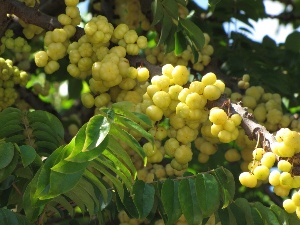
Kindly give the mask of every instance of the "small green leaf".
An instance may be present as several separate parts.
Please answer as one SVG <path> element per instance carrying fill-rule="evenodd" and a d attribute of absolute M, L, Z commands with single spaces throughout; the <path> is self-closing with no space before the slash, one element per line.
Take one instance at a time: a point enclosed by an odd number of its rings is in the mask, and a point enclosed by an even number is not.
<path fill-rule="evenodd" d="M 53 199 L 53 201 L 57 203 L 62 206 L 66 211 L 67 209 L 67 211 L 72 218 L 74 215 L 74 209 L 73 207 L 67 199 L 62 195 L 60 195 Z"/>
<path fill-rule="evenodd" d="M 262 216 L 257 208 L 253 207 L 253 205 L 250 206 L 252 206 L 251 208 L 251 212 L 254 224 L 257 225 L 265 225 L 264 221 L 262 217 Z"/>
<path fill-rule="evenodd" d="M 0 184 L 3 181 L 12 174 L 14 170 L 15 170 L 18 163 L 19 156 L 15 150 L 14 149 L 14 153 L 13 158 L 7 166 L 1 169 L 0 170 Z"/>
<path fill-rule="evenodd" d="M 180 18 L 179 20 L 179 24 L 183 27 L 186 34 L 191 40 L 193 43 L 193 44 L 198 51 L 202 49 L 205 43 L 205 40 L 204 35 L 201 29 L 197 26 L 190 20 L 188 19 L 184 19 Z"/>
<path fill-rule="evenodd" d="M 245 217 L 245 214 L 241 208 L 236 204 L 234 203 L 236 202 L 232 202 L 229 206 L 230 211 L 231 209 L 232 214 L 234 217 L 237 225 L 246 225 L 247 223 L 247 221 Z"/>
<path fill-rule="evenodd" d="M 228 208 L 222 208 L 224 209 L 220 209 L 218 210 L 218 214 L 221 224 L 224 225 L 233 225 L 231 224 L 230 223 L 230 218 Z"/>
<path fill-rule="evenodd" d="M 30 123 L 40 122 L 52 128 L 52 133 L 53 133 L 62 139 L 64 138 L 64 128 L 61 122 L 57 117 L 50 113 L 45 111 L 40 110 L 36 110 L 28 113 L 27 116 Z"/>
<path fill-rule="evenodd" d="M 262 216 L 263 219 L 265 223 L 275 225 L 280 225 L 281 223 L 280 224 L 276 216 L 273 212 L 273 211 L 268 208 L 261 203 L 260 202 L 256 202 L 253 204 L 256 209 L 257 207 L 257 209 Z"/>
<path fill-rule="evenodd" d="M 252 217 L 250 204 L 249 203 L 246 199 L 242 198 L 239 198 L 235 200 L 235 204 L 242 210 L 245 215 L 245 218 L 247 222 L 247 225 L 255 225 Z"/>
<path fill-rule="evenodd" d="M 218 209 L 220 203 L 219 190 L 219 186 L 217 181 L 214 176 L 210 174 L 204 173 L 205 174 L 201 174 L 197 175 L 196 180 L 196 188 L 198 201 L 203 215 L 203 217 L 208 217 Z"/>
<path fill-rule="evenodd" d="M 223 167 L 219 167 L 213 171 L 213 174 L 216 178 L 219 183 L 219 187 L 221 187 L 221 194 L 223 201 L 223 208 L 227 207 L 232 201 L 234 197 L 235 191 L 235 183 L 234 178 L 231 172 L 227 169 Z"/>
<path fill-rule="evenodd" d="M 107 189 L 103 183 L 99 181 L 101 180 L 98 178 L 91 172 L 88 169 L 84 171 L 84 177 L 94 184 L 98 189 L 102 195 L 104 202 L 107 203 L 108 201 L 108 193 Z"/>
<path fill-rule="evenodd" d="M 78 172 L 70 174 L 61 173 L 53 171 L 51 171 L 50 176 L 50 188 L 48 193 L 47 194 L 40 197 L 41 200 L 53 198 L 61 194 L 63 194 L 71 190 L 79 181 L 83 174 L 84 170 L 79 170 Z"/>
<path fill-rule="evenodd" d="M 123 161 L 126 166 L 128 167 L 131 172 L 132 175 L 136 173 L 136 169 L 132 161 L 132 160 L 127 152 L 117 140 L 116 138 L 109 134 L 109 138 L 108 149 L 116 156 Z"/>
<path fill-rule="evenodd" d="M 3 138 L 8 137 L 15 134 L 19 134 L 18 133 L 23 131 L 24 129 L 25 128 L 21 125 L 17 124 L 8 124 L 10 125 L 6 125 L 3 129 L 0 129 L 0 138 Z"/>
<path fill-rule="evenodd" d="M 124 189 L 124 199 L 121 199 L 122 202 L 125 208 L 127 213 L 129 213 L 130 216 L 134 218 L 139 218 L 139 213 L 135 204 L 134 205 L 133 197 L 129 191 L 125 188 Z"/>
<path fill-rule="evenodd" d="M 94 148 L 98 146 L 104 139 L 108 133 L 110 128 L 110 125 L 107 119 L 101 115 L 96 115 L 91 118 L 87 124 L 86 131 L 86 137 L 84 146 L 82 151 L 89 151 Z"/>
<path fill-rule="evenodd" d="M 178 187 L 179 189 L 178 181 L 174 181 L 170 179 L 166 179 L 168 180 L 165 180 L 162 186 L 161 193 L 161 200 L 168 219 L 166 225 L 169 225 L 174 224 L 178 220 L 182 213 L 179 200 L 178 193 Z"/>
<path fill-rule="evenodd" d="M 167 39 L 169 35 L 174 35 L 174 33 L 171 33 L 172 28 L 173 26 L 173 22 L 171 18 L 172 17 L 170 17 L 166 15 L 167 16 L 164 16 L 162 23 L 162 27 L 159 42 L 158 40 L 158 45 L 164 44 Z"/>
<path fill-rule="evenodd" d="M 115 122 L 125 127 L 130 128 L 135 131 L 139 133 L 142 137 L 146 138 L 149 142 L 153 143 L 154 140 L 153 139 L 152 135 L 143 128 L 142 126 L 135 122 L 123 116 L 117 116 L 119 115 L 115 116 Z"/>
<path fill-rule="evenodd" d="M 9 142 L 10 143 L 0 143 L 0 169 L 2 169 L 9 165 L 13 159 L 14 155 L 14 148 L 13 144 Z"/>
<path fill-rule="evenodd" d="M 177 20 L 179 16 L 178 11 L 178 5 L 176 4 L 174 4 L 174 0 L 163 0 L 162 3 L 163 7 L 165 11 L 168 15 L 168 16 L 173 18 L 173 19 Z"/>
<path fill-rule="evenodd" d="M 107 163 L 103 161 L 98 160 L 98 162 L 92 162 L 91 164 L 91 168 L 93 168 L 96 170 L 97 170 L 104 175 L 112 182 L 115 187 L 117 192 L 121 199 L 125 198 L 124 197 L 124 190 L 123 186 L 121 182 L 116 176 L 112 175 L 106 167 L 110 168 L 114 168 L 110 166 L 109 165 L 107 161 Z"/>
<path fill-rule="evenodd" d="M 175 55 L 180 55 L 183 51 L 187 49 L 187 44 L 184 34 L 183 35 L 182 31 L 179 31 L 175 32 Z"/>
<path fill-rule="evenodd" d="M 165 52 L 168 53 L 173 52 L 175 49 L 175 33 L 177 29 L 177 26 L 174 24 L 172 24 L 172 26 L 168 36 L 165 42 Z"/>
<path fill-rule="evenodd" d="M 179 199 L 182 211 L 189 225 L 197 225 L 201 223 L 203 218 L 202 217 L 201 210 L 198 202 L 196 190 L 195 183 L 194 179 L 186 179 L 181 181 L 180 180 L 179 189 Z"/>
<path fill-rule="evenodd" d="M 133 112 L 133 108 L 134 106 L 132 102 L 122 101 L 123 102 L 118 102 L 113 104 L 111 108 L 115 114 L 124 116 L 125 117 L 139 124 L 146 129 L 147 128 L 151 128 L 152 126 L 152 122 L 150 118 L 146 115 L 141 113 L 135 112 Z"/>
<path fill-rule="evenodd" d="M 154 201 L 155 190 L 153 186 L 142 181 L 138 180 L 137 179 L 133 186 L 133 190 L 132 192 L 134 197 L 133 199 L 135 206 L 136 206 L 139 213 L 139 218 L 144 218 L 148 216 L 151 211 L 152 207 L 153 207 Z"/>
<path fill-rule="evenodd" d="M 111 126 L 110 133 L 125 143 L 130 147 L 144 159 L 145 159 L 146 156 L 144 151 L 143 149 L 137 140 L 130 134 L 126 131 L 119 127 L 118 125 L 112 124 Z"/>
<path fill-rule="evenodd" d="M 288 215 L 286 211 L 280 207 L 276 205 L 271 205 L 270 208 L 275 214 L 281 225 L 282 224 L 289 225 L 290 223 L 289 224 L 289 219 Z"/>
<path fill-rule="evenodd" d="M 160 22 L 162 19 L 164 15 L 163 8 L 161 1 L 162 0 L 154 0 L 152 7 L 153 17 L 152 26 L 153 26 Z"/>
<path fill-rule="evenodd" d="M 23 146 L 19 146 L 22 162 L 23 166 L 26 167 L 32 163 L 33 161 L 34 163 L 34 161 L 37 156 L 35 149 L 31 146 L 27 145 L 21 145 Z"/>
<path fill-rule="evenodd" d="M 32 224 L 33 225 L 33 223 L 30 223 L 25 216 L 19 214 L 8 209 L 2 208 L 0 210 L 0 224 L 3 225 L 28 225 Z"/>

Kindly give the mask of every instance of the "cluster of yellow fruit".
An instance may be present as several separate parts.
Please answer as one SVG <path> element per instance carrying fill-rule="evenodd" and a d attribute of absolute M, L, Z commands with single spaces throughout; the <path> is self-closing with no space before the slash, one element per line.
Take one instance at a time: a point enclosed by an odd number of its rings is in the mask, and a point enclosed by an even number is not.
<path fill-rule="evenodd" d="M 15 85 L 19 85 L 24 87 L 27 83 L 29 79 L 29 75 L 24 71 L 19 70 L 18 67 L 14 66 L 12 61 L 8 59 L 0 58 L 0 111 L 14 104 L 17 98 L 18 98 L 18 94 L 14 87 Z"/>
<path fill-rule="evenodd" d="M 139 0 L 129 0 L 125 1 L 121 0 L 115 0 L 114 6 L 115 5 L 116 6 L 114 10 L 114 15 L 117 15 L 119 18 L 115 20 L 116 25 L 117 24 L 124 23 L 128 25 L 130 29 L 137 29 L 141 28 L 143 30 L 148 31 L 150 28 L 151 23 L 149 21 L 146 16 L 142 13 L 140 2 Z"/>
<path fill-rule="evenodd" d="M 249 163 L 248 168 L 251 172 L 244 172 L 240 174 L 239 179 L 242 185 L 253 188 L 257 186 L 258 182 L 258 180 L 261 181 L 265 181 L 269 178 L 270 170 L 274 164 L 276 159 L 275 154 L 271 152 L 267 152 L 262 148 L 255 148 L 253 151 L 252 155 L 253 157 L 253 161 Z"/>
<path fill-rule="evenodd" d="M 242 120 L 241 116 L 238 114 L 233 114 L 229 117 L 226 112 L 222 109 L 218 107 L 214 107 L 210 110 L 209 119 L 212 123 L 213 123 L 211 127 L 211 134 L 214 136 L 219 138 L 220 142 L 224 143 L 228 143 L 234 140 L 236 140 L 239 134 L 238 126 L 239 126 Z"/>
<path fill-rule="evenodd" d="M 27 39 L 31 39 L 35 36 L 41 34 L 44 30 L 44 29 L 40 27 L 33 24 L 29 24 L 20 19 L 19 20 L 19 24 L 23 27 L 23 31 L 22 31 L 24 35 Z"/>
<path fill-rule="evenodd" d="M 44 67 L 45 73 L 51 74 L 58 70 L 60 66 L 57 60 L 61 59 L 66 56 L 68 47 L 70 43 L 70 38 L 74 35 L 76 31 L 76 27 L 81 21 L 81 19 L 78 7 L 76 5 L 78 4 L 78 0 L 65 0 L 66 8 L 66 14 L 60 14 L 58 17 L 59 22 L 63 25 L 63 28 L 57 28 L 52 31 L 47 31 L 44 38 L 44 44 L 47 51 L 39 51 L 35 53 L 35 62 L 38 67 Z"/>
<path fill-rule="evenodd" d="M 248 108 L 248 112 L 252 113 L 256 121 L 267 128 L 267 131 L 274 132 L 283 127 L 288 127 L 291 121 L 290 115 L 283 115 L 281 104 L 282 100 L 279 94 L 266 93 L 261 86 L 251 86 L 245 90 L 245 95 L 241 95 L 241 94 L 237 92 L 231 93 L 230 97 L 232 102 L 237 102 L 241 101 L 243 106 Z"/>
<path fill-rule="evenodd" d="M 214 50 L 213 46 L 209 44 L 210 40 L 209 34 L 205 33 L 204 34 L 205 40 L 205 44 L 203 48 L 199 53 L 199 57 L 197 61 L 194 60 L 193 54 L 191 48 L 189 47 L 185 50 L 179 55 L 175 55 L 175 54 L 176 53 L 172 52 L 165 54 L 164 44 L 153 48 L 149 48 L 145 50 L 146 60 L 152 64 L 164 65 L 169 63 L 173 65 L 173 66 L 178 65 L 182 65 L 186 66 L 190 63 L 192 64 L 192 68 L 197 71 L 202 71 L 206 65 L 207 66 L 210 63 L 211 59 L 211 55 L 213 54 Z"/>
<path fill-rule="evenodd" d="M 273 186 L 273 190 L 276 195 L 283 197 L 287 197 L 292 189 L 300 189 L 300 176 L 293 173 L 294 155 L 300 152 L 300 134 L 287 128 L 282 128 L 276 132 L 275 139 L 277 141 L 271 144 L 271 148 L 272 152 L 267 152 L 262 148 L 255 148 L 252 154 L 253 156 L 253 161 L 248 165 L 249 172 L 244 172 L 240 174 L 239 179 L 242 185 L 252 188 L 267 180 Z M 286 199 L 283 203 L 283 208 L 289 213 L 293 213 L 295 212 L 300 219 L 300 192 L 295 192 L 290 199 Z M 276 159 L 280 159 L 277 164 L 277 169 L 270 170 L 274 165 Z"/>
<path fill-rule="evenodd" d="M 1 54 L 6 50 L 4 49 L 8 49 L 16 53 L 20 53 L 20 52 L 24 53 L 28 53 L 31 51 L 31 47 L 24 38 L 21 37 L 13 38 L 14 34 L 13 30 L 9 29 L 7 29 L 4 36 L 1 38 L 1 42 L 2 44 L 0 48 L 0 54 Z"/>
<path fill-rule="evenodd" d="M 208 117 L 208 110 L 204 109 L 208 100 L 212 101 L 218 99 L 224 91 L 225 86 L 223 82 L 217 79 L 215 74 L 209 73 L 203 76 L 201 81 L 192 81 L 187 89 L 182 87 L 188 82 L 189 72 L 185 66 L 178 65 L 174 67 L 170 64 L 167 64 L 162 67 L 162 75 L 152 77 L 151 84 L 147 87 L 147 91 L 143 96 L 143 101 L 141 105 L 142 112 L 146 113 L 155 122 L 161 121 L 165 117 L 169 118 L 170 127 L 162 134 L 154 135 L 155 140 L 166 139 L 163 148 L 158 148 L 147 142 L 146 154 L 166 155 L 172 158 L 171 165 L 175 170 L 180 171 L 185 170 L 189 161 L 191 161 L 193 153 L 191 148 L 191 144 L 198 136 L 201 123 L 205 122 Z M 155 161 L 156 163 L 162 160 L 163 157 L 158 157 Z"/>
<path fill-rule="evenodd" d="M 249 88 L 250 84 L 249 81 L 250 83 L 250 78 L 249 74 L 244 74 L 242 77 L 242 79 L 238 81 L 238 88 L 242 89 L 246 89 Z"/>
<path fill-rule="evenodd" d="M 23 32 L 24 36 L 28 39 L 32 39 L 34 36 L 42 33 L 44 29 L 35 25 L 31 24 L 29 24 L 20 19 L 19 18 L 19 23 L 23 28 Z M 17 1 L 23 2 L 26 6 L 30 7 L 34 7 L 38 4 L 40 4 L 40 0 L 19 0 Z"/>

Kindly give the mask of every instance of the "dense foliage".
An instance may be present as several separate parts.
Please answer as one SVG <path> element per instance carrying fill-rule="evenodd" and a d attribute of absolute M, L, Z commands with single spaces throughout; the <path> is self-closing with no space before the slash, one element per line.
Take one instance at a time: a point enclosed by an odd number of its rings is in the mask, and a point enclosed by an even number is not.
<path fill-rule="evenodd" d="M 263 1 L 251 0 L 210 0 L 207 9 L 199 6 L 197 1 L 177 0 L 88 0 L 83 4 L 89 8 L 86 14 L 80 13 L 79 0 L 0 0 L 0 174 L 0 224 L 153 224 L 157 225 L 186 224 L 226 225 L 289 224 L 300 224 L 300 120 L 297 113 L 300 109 L 299 56 L 300 50 L 298 26 L 299 1 L 280 1 L 284 9 L 279 15 L 268 15 Z M 264 18 L 278 19 L 281 24 L 291 24 L 296 30 L 288 35 L 284 43 L 277 43 L 266 35 L 261 42 L 256 42 L 247 37 L 254 31 L 253 22 Z M 224 26 L 242 22 L 246 25 L 240 29 Z"/>

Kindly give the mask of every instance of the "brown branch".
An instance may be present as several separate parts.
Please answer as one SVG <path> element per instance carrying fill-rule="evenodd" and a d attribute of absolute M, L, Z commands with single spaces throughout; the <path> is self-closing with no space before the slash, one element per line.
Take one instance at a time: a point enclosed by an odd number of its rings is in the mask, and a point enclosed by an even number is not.
<path fill-rule="evenodd" d="M 55 18 L 43 13 L 36 9 L 25 5 L 23 3 L 16 0 L 0 0 L 1 10 L 2 11 L 7 13 L 8 14 L 13 14 L 17 16 L 20 19 L 29 24 L 33 24 L 38 26 L 46 30 L 52 30 L 55 28 L 63 26 L 58 22 L 57 18 Z"/>

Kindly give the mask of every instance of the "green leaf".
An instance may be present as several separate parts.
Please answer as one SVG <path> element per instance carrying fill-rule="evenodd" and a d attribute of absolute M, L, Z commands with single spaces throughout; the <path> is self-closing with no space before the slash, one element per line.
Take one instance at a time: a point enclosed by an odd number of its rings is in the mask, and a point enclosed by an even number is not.
<path fill-rule="evenodd" d="M 0 211 L 0 224 L 3 225 L 28 225 L 32 224 L 33 225 L 33 223 L 30 223 L 25 216 L 21 215 L 11 211 L 11 210 L 3 208 L 1 208 Z"/>
<path fill-rule="evenodd" d="M 39 122 L 51 127 L 53 135 L 54 133 L 56 137 L 57 136 L 62 139 L 64 138 L 64 129 L 59 119 L 52 114 L 48 112 L 40 110 L 36 110 L 28 113 L 27 116 L 30 123 L 30 124 L 32 123 Z"/>
<path fill-rule="evenodd" d="M 60 173 L 71 174 L 76 173 L 80 171 L 84 170 L 89 163 L 90 162 L 85 162 L 79 163 L 70 161 L 66 161 L 64 160 L 62 161 L 51 168 L 51 172 L 54 171 Z"/>
<path fill-rule="evenodd" d="M 99 181 L 101 180 L 100 179 L 96 177 L 93 173 L 88 170 L 85 170 L 84 175 L 84 177 L 94 184 L 98 189 L 102 195 L 104 202 L 107 203 L 108 201 L 108 193 L 107 189 L 103 183 Z"/>
<path fill-rule="evenodd" d="M 115 187 L 117 192 L 121 199 L 125 198 L 124 197 L 124 190 L 123 186 L 121 182 L 116 176 L 112 175 L 106 167 L 110 168 L 108 169 L 114 168 L 107 163 L 103 161 L 98 160 L 98 162 L 92 162 L 90 167 L 98 171 L 104 175 L 112 182 Z M 123 175 L 122 177 L 124 177 Z"/>
<path fill-rule="evenodd" d="M 153 207 L 154 201 L 155 190 L 153 186 L 142 181 L 138 180 L 137 179 L 133 186 L 133 194 L 134 198 L 133 199 L 135 206 L 136 206 L 139 213 L 139 218 L 144 218 L 148 216 L 151 211 L 152 207 Z"/>
<path fill-rule="evenodd" d="M 33 132 L 38 131 L 43 131 L 47 133 L 48 135 L 52 137 L 52 139 L 56 139 L 58 143 L 59 142 L 63 141 L 62 140 L 62 138 L 54 132 L 52 128 L 46 124 L 39 121 L 35 121 L 37 122 L 30 123 L 30 126 L 33 130 Z"/>
<path fill-rule="evenodd" d="M 286 211 L 280 207 L 276 205 L 271 205 L 270 208 L 275 214 L 281 225 L 282 224 L 288 225 L 290 224 L 289 221 L 289 217 Z"/>
<path fill-rule="evenodd" d="M 273 211 L 266 207 L 261 203 L 260 202 L 256 202 L 253 204 L 256 209 L 257 207 L 257 209 L 260 213 L 265 223 L 275 225 L 280 225 L 281 223 L 280 224 L 276 216 L 273 212 Z"/>
<path fill-rule="evenodd" d="M 246 224 L 249 225 L 255 225 L 252 217 L 250 204 L 249 203 L 246 199 L 240 198 L 239 198 L 235 200 L 235 204 L 242 210 L 245 216 L 245 218 L 247 222 Z"/>
<path fill-rule="evenodd" d="M 164 9 L 168 15 L 168 16 L 173 18 L 173 19 L 177 20 L 179 16 L 178 11 L 178 5 L 176 4 L 174 4 L 174 0 L 163 0 L 162 3 Z M 165 17 L 167 16 L 166 14 Z"/>
<path fill-rule="evenodd" d="M 231 224 L 230 224 L 230 220 L 228 208 L 222 208 L 224 209 L 220 209 L 218 210 L 218 214 L 221 224 L 224 225 L 233 225 Z"/>
<path fill-rule="evenodd" d="M 143 149 L 137 140 L 130 134 L 129 133 L 118 126 L 114 124 L 111 125 L 110 133 L 125 143 L 137 153 L 139 154 L 144 160 L 146 156 L 144 151 Z"/>
<path fill-rule="evenodd" d="M 35 149 L 31 146 L 27 145 L 21 145 L 23 146 L 19 146 L 20 152 L 21 157 L 23 166 L 26 167 L 32 163 L 33 161 L 34 163 L 34 161 L 37 156 Z"/>
<path fill-rule="evenodd" d="M 262 216 L 257 208 L 253 207 L 253 203 L 251 206 L 252 206 L 251 208 L 251 212 L 254 224 L 257 225 L 265 225 L 264 221 L 262 217 Z"/>
<path fill-rule="evenodd" d="M 124 199 L 121 199 L 122 202 L 125 208 L 127 213 L 132 217 L 135 218 L 139 218 L 139 213 L 135 204 L 134 205 L 133 197 L 129 191 L 125 188 L 124 189 Z"/>
<path fill-rule="evenodd" d="M 75 173 L 70 174 L 66 174 L 53 171 L 51 171 L 50 176 L 50 187 L 49 192 L 47 195 L 41 196 L 40 200 L 46 199 L 53 198 L 59 195 L 67 192 L 71 190 L 79 181 L 83 174 L 84 170 L 80 170 Z"/>
<path fill-rule="evenodd" d="M 185 179 L 181 181 L 180 180 L 179 189 L 179 199 L 182 211 L 189 225 L 197 225 L 201 223 L 203 218 L 202 217 L 201 211 L 197 198 L 195 183 L 194 179 Z"/>
<path fill-rule="evenodd" d="M 135 122 L 123 116 L 115 116 L 115 122 L 125 127 L 130 128 L 135 131 L 139 133 L 142 137 L 146 138 L 149 142 L 153 143 L 153 136 L 145 130 L 142 126 Z"/>
<path fill-rule="evenodd" d="M 179 24 L 183 27 L 186 34 L 191 40 L 193 43 L 193 44 L 198 51 L 202 49 L 205 43 L 205 40 L 204 35 L 201 29 L 197 26 L 190 20 L 188 19 L 184 19 L 180 18 L 179 20 Z"/>
<path fill-rule="evenodd" d="M 23 131 L 24 129 L 24 127 L 18 124 L 8 124 L 10 125 L 6 125 L 3 129 L 0 129 L 0 138 L 3 138 L 8 137 Z"/>
<path fill-rule="evenodd" d="M 173 23 L 171 29 L 169 33 L 170 33 L 167 38 L 165 42 L 165 52 L 168 53 L 173 52 L 175 49 L 175 33 L 177 30 L 177 26 L 174 24 Z"/>
<path fill-rule="evenodd" d="M 70 191 L 66 193 L 65 192 L 65 196 L 69 198 L 70 199 L 75 202 L 75 204 L 79 207 L 83 214 L 84 212 L 85 214 L 86 209 L 84 199 L 85 196 L 82 196 L 81 193 L 79 193 L 75 191 L 72 190 Z"/>
<path fill-rule="evenodd" d="M 153 4 L 152 4 L 153 20 L 151 25 L 153 26 L 160 22 L 162 19 L 164 15 L 163 8 L 161 1 L 162 0 L 154 0 Z"/>
<path fill-rule="evenodd" d="M 200 208 L 204 217 L 208 217 L 212 214 L 218 209 L 220 203 L 219 190 L 219 186 L 217 181 L 214 176 L 210 174 L 204 173 L 205 174 L 201 174 L 197 175 L 195 183 L 196 185 L 197 196 Z"/>
<path fill-rule="evenodd" d="M 87 180 L 83 177 L 82 178 L 78 183 L 75 188 L 78 187 L 79 187 L 86 192 L 89 196 L 89 202 L 84 199 L 87 202 L 85 203 L 88 207 L 87 206 L 90 215 L 92 215 L 100 211 L 100 207 L 99 196 L 97 196 L 93 185 Z M 75 192 L 75 189 L 74 190 Z"/>
<path fill-rule="evenodd" d="M 87 124 L 86 133 L 86 137 L 84 146 L 82 151 L 89 151 L 92 149 L 93 149 L 99 145 L 104 139 L 108 133 L 110 129 L 110 125 L 107 119 L 101 115 L 96 115 L 91 118 Z"/>
<path fill-rule="evenodd" d="M 131 177 L 126 175 L 126 172 L 125 174 L 115 165 L 109 160 L 105 159 L 106 158 L 102 159 L 98 158 L 97 161 L 98 162 L 101 164 L 102 164 L 109 169 L 118 176 L 120 177 L 120 178 L 125 184 L 127 188 L 131 188 L 132 186 L 132 181 Z M 120 193 L 120 195 L 123 195 L 123 189 L 120 188 L 118 189 L 119 186 L 116 186 L 116 187 Z M 107 170 L 103 171 L 102 170 L 98 172 L 104 173 L 107 172 L 105 171 Z"/>
<path fill-rule="evenodd" d="M 14 170 L 15 170 L 18 163 L 19 156 L 15 150 L 14 149 L 14 153 L 13 158 L 7 166 L 1 169 L 0 170 L 0 184 L 3 181 L 12 174 Z"/>
<path fill-rule="evenodd" d="M 178 220 L 182 213 L 179 200 L 178 193 L 178 187 L 179 189 L 178 181 L 174 181 L 170 179 L 166 179 L 168 180 L 165 180 L 162 186 L 161 193 L 161 200 L 168 219 L 166 225 L 169 225 L 174 224 Z"/>
<path fill-rule="evenodd" d="M 181 30 L 176 32 L 175 33 L 175 48 L 174 52 L 177 56 L 181 54 L 183 51 L 187 49 L 187 43 L 184 35 Z"/>
<path fill-rule="evenodd" d="M 246 225 L 247 223 L 247 221 L 245 217 L 245 213 L 243 211 L 238 205 L 234 202 L 229 205 L 229 209 L 231 210 L 232 214 L 234 217 L 237 225 Z"/>
<path fill-rule="evenodd" d="M 14 155 L 14 148 L 13 144 L 9 142 L 10 143 L 0 143 L 0 169 L 2 169 L 9 165 L 13 159 Z"/>
<path fill-rule="evenodd" d="M 132 161 L 132 160 L 129 155 L 119 142 L 117 140 L 115 137 L 109 134 L 109 138 L 108 149 L 116 156 L 123 161 L 131 172 L 132 176 L 133 175 L 136 173 L 136 169 Z"/>
<path fill-rule="evenodd" d="M 223 167 L 219 167 L 213 171 L 213 174 L 216 178 L 219 184 L 219 187 L 221 187 L 221 194 L 223 201 L 223 208 L 227 207 L 232 201 L 234 197 L 235 191 L 235 183 L 234 178 L 231 172 L 227 169 Z"/>
<path fill-rule="evenodd" d="M 171 30 L 173 26 L 173 22 L 171 18 L 169 16 L 165 15 L 163 18 L 162 23 L 162 27 L 160 37 L 158 43 L 158 45 L 164 44 L 167 39 L 169 35 L 174 35 L 174 33 L 171 33 Z"/>
<path fill-rule="evenodd" d="M 51 201 L 55 202 L 61 206 L 66 210 L 67 210 L 67 211 L 71 217 L 74 217 L 74 209 L 73 207 L 67 199 L 62 195 L 58 196 Z"/>
<path fill-rule="evenodd" d="M 103 152 L 107 147 L 109 141 L 109 137 L 107 135 L 100 145 L 89 151 L 85 151 L 83 152 L 81 151 L 77 154 L 76 155 L 72 155 L 72 154 L 65 159 L 67 161 L 80 163 L 84 163 L 92 160 L 96 158 L 103 153 Z M 80 148 L 80 146 L 76 146 L 75 144 L 76 148 Z"/>
<path fill-rule="evenodd" d="M 53 143 L 56 147 L 54 148 L 56 148 L 60 145 L 60 141 L 56 140 L 58 139 L 56 138 L 51 135 L 49 135 L 49 133 L 42 130 L 35 130 L 33 131 L 33 135 L 35 139 L 35 140 L 40 141 L 48 142 L 49 143 Z"/>
<path fill-rule="evenodd" d="M 139 124 L 146 129 L 147 128 L 151 128 L 152 126 L 152 122 L 150 118 L 146 115 L 141 113 L 135 112 L 133 112 L 133 108 L 134 106 L 132 102 L 122 101 L 123 102 L 118 102 L 113 104 L 111 108 L 115 114 L 122 115 L 128 119 L 129 119 Z"/>

